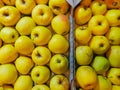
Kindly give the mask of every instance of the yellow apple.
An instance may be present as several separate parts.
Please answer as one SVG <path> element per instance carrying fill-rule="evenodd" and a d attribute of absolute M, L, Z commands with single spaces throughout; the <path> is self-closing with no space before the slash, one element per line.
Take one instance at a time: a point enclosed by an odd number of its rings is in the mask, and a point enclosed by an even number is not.
<path fill-rule="evenodd" d="M 15 5 L 18 10 L 23 14 L 29 15 L 29 13 L 30 15 L 33 9 L 36 5 L 34 0 L 16 0 Z"/>
<path fill-rule="evenodd" d="M 38 4 L 46 4 L 50 1 L 48 0 L 36 0 L 34 1 Z"/>
<path fill-rule="evenodd" d="M 0 8 L 4 6 L 4 4 L 2 0 L 0 0 Z"/>
<path fill-rule="evenodd" d="M 2 0 L 4 4 L 5 3 L 7 5 L 15 5 L 15 1 L 17 0 Z"/>
<path fill-rule="evenodd" d="M 78 44 L 83 44 L 84 45 L 88 43 L 92 36 L 91 32 L 87 26 L 80 26 L 76 28 L 75 31 L 75 38 L 76 42 L 80 43 Z"/>
<path fill-rule="evenodd" d="M 110 46 L 108 39 L 104 36 L 93 36 L 89 43 L 89 45 L 92 49 L 94 53 L 100 55 L 106 53 Z"/>
<path fill-rule="evenodd" d="M 21 15 L 18 9 L 17 9 L 13 6 L 5 6 L 1 8 L 0 9 L 0 23 L 6 26 L 13 26 L 17 23 L 21 16 Z"/>
<path fill-rule="evenodd" d="M 28 74 L 34 65 L 34 63 L 31 58 L 24 56 L 20 56 L 15 60 L 15 64 L 17 71 L 21 74 Z"/>
<path fill-rule="evenodd" d="M 101 15 L 96 15 L 92 17 L 88 23 L 88 28 L 91 30 L 92 34 L 97 35 L 104 35 L 109 29 L 109 24 L 105 16 Z"/>
<path fill-rule="evenodd" d="M 31 73 L 31 77 L 33 81 L 37 84 L 42 84 L 47 82 L 50 77 L 50 71 L 48 67 L 44 66 L 36 66 L 32 69 Z"/>
<path fill-rule="evenodd" d="M 3 45 L 0 49 L 0 63 L 3 64 L 12 62 L 18 57 L 18 53 L 15 48 L 15 47 L 10 44 L 5 44 L 7 45 Z"/>
<path fill-rule="evenodd" d="M 36 25 L 32 18 L 28 16 L 25 16 L 21 18 L 17 23 L 15 27 L 17 31 L 18 31 L 20 35 L 30 35 L 32 30 Z"/>
<path fill-rule="evenodd" d="M 89 89 L 87 90 L 95 88 L 97 86 L 98 80 L 97 75 L 95 71 L 92 67 L 88 66 L 79 66 L 76 71 L 76 81 L 78 82 L 79 86 L 83 88 L 84 89 Z"/>
<path fill-rule="evenodd" d="M 48 63 L 51 58 L 51 53 L 49 49 L 43 46 L 39 46 L 35 48 L 32 53 L 32 60 L 34 61 L 36 65 L 44 65 Z"/>
<path fill-rule="evenodd" d="M 31 90 L 33 85 L 33 82 L 30 76 L 28 75 L 20 75 L 17 79 L 15 83 L 14 84 L 14 90 Z"/>
<path fill-rule="evenodd" d="M 64 53 L 68 50 L 69 46 L 69 42 L 67 40 L 64 36 L 58 34 L 54 34 L 48 44 L 49 49 L 54 53 Z"/>
<path fill-rule="evenodd" d="M 31 38 L 35 45 L 44 45 L 48 44 L 49 40 L 51 39 L 52 35 L 51 31 L 46 27 L 42 26 L 37 26 L 33 28 L 31 34 Z"/>
<path fill-rule="evenodd" d="M 53 17 L 53 13 L 51 9 L 49 8 L 51 7 L 47 7 L 49 6 L 42 4 L 38 4 L 40 5 L 36 5 L 34 9 L 32 11 L 32 17 L 35 22 L 39 25 L 43 25 L 46 26 L 50 24 Z"/>
<path fill-rule="evenodd" d="M 112 90 L 120 90 L 120 85 L 112 85 Z"/>
<path fill-rule="evenodd" d="M 69 5 L 67 1 L 65 0 L 49 0 L 49 6 L 52 10 L 54 14 L 58 15 L 59 14 L 63 14 L 67 13 L 70 6 Z"/>
<path fill-rule="evenodd" d="M 68 77 L 66 77 L 63 75 L 54 75 L 50 80 L 50 90 L 69 90 L 69 82 L 67 78 Z"/>
<path fill-rule="evenodd" d="M 50 90 L 50 89 L 47 85 L 43 84 L 39 85 L 37 85 L 33 86 L 32 90 Z"/>
<path fill-rule="evenodd" d="M 85 24 L 89 21 L 92 16 L 92 12 L 91 8 L 82 6 L 83 5 L 79 5 L 79 7 L 78 5 L 74 12 L 74 16 L 76 24 L 81 25 Z"/>
<path fill-rule="evenodd" d="M 13 84 L 16 80 L 18 76 L 18 73 L 14 65 L 9 63 L 10 64 L 4 64 L 0 65 L 0 84 Z"/>
<path fill-rule="evenodd" d="M 31 54 L 34 48 L 34 45 L 31 39 L 27 36 L 23 36 L 25 35 L 21 36 L 15 41 L 15 48 L 20 54 L 27 55 Z"/>
<path fill-rule="evenodd" d="M 14 43 L 19 36 L 19 33 L 16 31 L 17 30 L 12 27 L 3 27 L 0 31 L 0 37 L 4 43 Z"/>

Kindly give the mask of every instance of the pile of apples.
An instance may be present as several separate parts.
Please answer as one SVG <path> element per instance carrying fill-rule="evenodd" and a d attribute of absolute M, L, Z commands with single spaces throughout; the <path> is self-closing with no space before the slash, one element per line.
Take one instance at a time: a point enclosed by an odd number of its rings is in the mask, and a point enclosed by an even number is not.
<path fill-rule="evenodd" d="M 69 41 L 68 36 L 69 38 L 70 22 L 69 18 L 70 10 L 70 6 L 67 2 L 66 0 L 0 0 L 0 90 L 69 90 L 69 62 L 68 58 L 69 52 Z"/>
<path fill-rule="evenodd" d="M 75 76 L 76 80 L 76 89 L 79 90 L 120 90 L 120 0 L 82 0 L 75 9 L 74 11 L 75 27 L 75 33 L 74 33 L 76 45 L 75 50 L 76 70 Z"/>

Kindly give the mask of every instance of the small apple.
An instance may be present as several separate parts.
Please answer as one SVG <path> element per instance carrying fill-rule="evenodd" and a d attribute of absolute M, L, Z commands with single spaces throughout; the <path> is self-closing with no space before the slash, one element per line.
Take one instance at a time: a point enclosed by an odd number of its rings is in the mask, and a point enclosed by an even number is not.
<path fill-rule="evenodd" d="M 40 5 L 36 5 L 34 9 L 32 11 L 32 17 L 35 22 L 39 25 L 43 25 L 46 26 L 50 24 L 53 17 L 53 13 L 51 9 L 49 8 L 51 7 L 47 7 L 49 6 L 42 4 L 38 4 Z"/>
<path fill-rule="evenodd" d="M 61 34 L 64 35 L 68 33 L 70 29 L 70 22 L 68 16 L 61 14 L 56 16 L 52 19 L 51 24 L 51 25 L 53 29 L 57 34 Z"/>
<path fill-rule="evenodd" d="M 36 5 L 35 1 L 33 0 L 16 0 L 15 5 L 18 10 L 23 14 L 29 15 L 29 13 L 30 15 L 33 9 Z"/>
<path fill-rule="evenodd" d="M 80 5 L 78 6 L 77 6 L 76 10 L 75 8 L 74 16 L 76 24 L 81 25 L 85 24 L 89 21 L 92 16 L 92 12 L 91 8 L 87 7 L 85 7 Z"/>
<path fill-rule="evenodd" d="M 11 5 L 15 5 L 15 1 L 17 0 L 1 0 L 4 2 L 2 3 L 6 3 L 5 4 L 10 6 Z"/>
<path fill-rule="evenodd" d="M 0 10 L 0 23 L 6 26 L 13 26 L 17 23 L 21 16 L 21 15 L 18 9 L 13 6 L 3 6 L 5 7 L 1 7 Z"/>
<path fill-rule="evenodd" d="M 106 17 L 108 21 L 110 26 L 119 26 L 120 24 L 120 10 L 118 9 L 111 9 L 110 11 L 109 9 L 105 15 L 105 17 Z"/>
<path fill-rule="evenodd" d="M 33 28 L 31 32 L 31 38 L 35 45 L 44 45 L 48 44 L 49 40 L 51 39 L 52 35 L 51 31 L 46 27 L 42 26 L 37 26 Z"/>
<path fill-rule="evenodd" d="M 82 5 L 86 7 L 90 6 L 92 2 L 92 0 L 83 0 L 79 3 Z"/>
<path fill-rule="evenodd" d="M 68 77 L 66 77 L 62 75 L 54 75 L 50 80 L 50 90 L 69 90 L 69 82 L 67 78 Z"/>
<path fill-rule="evenodd" d="M 49 0 L 36 0 L 34 1 L 38 4 L 48 4 Z"/>
<path fill-rule="evenodd" d="M 16 31 L 17 30 L 12 27 L 3 27 L 0 31 L 0 37 L 4 43 L 14 43 L 17 39 L 19 37 L 19 33 Z"/>
<path fill-rule="evenodd" d="M 4 6 L 4 4 L 2 0 L 0 0 L 0 8 Z"/>
<path fill-rule="evenodd" d="M 106 53 L 109 48 L 110 46 L 108 39 L 104 36 L 93 36 L 89 43 L 89 45 L 92 49 L 94 53 L 100 55 L 105 53 L 105 51 Z"/>
<path fill-rule="evenodd" d="M 37 84 L 42 84 L 47 82 L 50 77 L 50 71 L 48 67 L 44 66 L 37 66 L 33 67 L 33 68 L 31 72 L 31 77 L 33 81 Z"/>
<path fill-rule="evenodd" d="M 120 90 L 120 85 L 112 85 L 112 90 Z"/>
<path fill-rule="evenodd" d="M 51 53 L 49 49 L 43 46 L 39 46 L 35 48 L 32 53 L 32 60 L 34 61 L 36 65 L 44 65 L 48 63 L 51 58 Z"/>
<path fill-rule="evenodd" d="M 39 85 L 37 85 L 33 86 L 32 90 L 50 90 L 50 89 L 47 85 L 43 84 Z"/>
<path fill-rule="evenodd" d="M 67 1 L 65 0 L 49 0 L 49 6 L 52 10 L 54 14 L 58 15 L 59 14 L 63 14 L 67 13 L 70 6 L 69 5 Z"/>

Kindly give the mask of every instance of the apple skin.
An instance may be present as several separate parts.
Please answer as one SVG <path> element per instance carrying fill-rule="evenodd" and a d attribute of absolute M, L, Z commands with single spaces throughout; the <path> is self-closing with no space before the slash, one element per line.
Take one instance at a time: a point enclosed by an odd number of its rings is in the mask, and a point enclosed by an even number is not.
<path fill-rule="evenodd" d="M 11 5 L 15 5 L 15 1 L 17 0 L 2 0 L 2 2 L 9 6 Z"/>
<path fill-rule="evenodd" d="M 50 80 L 50 90 L 69 90 L 69 82 L 67 78 L 68 77 L 66 77 L 62 75 L 54 75 Z"/>
<path fill-rule="evenodd" d="M 41 25 L 46 26 L 50 24 L 53 17 L 53 13 L 51 9 L 49 8 L 51 7 L 47 7 L 49 6 L 42 4 L 38 4 L 40 5 L 36 5 L 32 11 L 32 17 L 35 22 L 39 25 Z"/>
<path fill-rule="evenodd" d="M 6 26 L 13 26 L 17 23 L 21 16 L 21 15 L 18 9 L 17 9 L 13 6 L 5 6 L 1 8 L 0 9 L 0 23 Z M 9 17 L 9 18 L 8 19 L 8 17 Z"/>
<path fill-rule="evenodd" d="M 120 86 L 118 85 L 112 85 L 112 90 L 120 90 Z"/>
<path fill-rule="evenodd" d="M 0 8 L 4 6 L 4 4 L 2 0 L 0 0 Z"/>
<path fill-rule="evenodd" d="M 90 6 L 92 2 L 92 0 L 82 0 L 80 3 L 80 5 L 82 5 L 86 7 Z"/>
<path fill-rule="evenodd" d="M 37 85 L 33 86 L 32 90 L 50 90 L 50 89 L 47 85 L 43 84 L 39 85 Z"/>
<path fill-rule="evenodd" d="M 48 4 L 49 0 L 36 0 L 34 1 L 38 4 Z"/>

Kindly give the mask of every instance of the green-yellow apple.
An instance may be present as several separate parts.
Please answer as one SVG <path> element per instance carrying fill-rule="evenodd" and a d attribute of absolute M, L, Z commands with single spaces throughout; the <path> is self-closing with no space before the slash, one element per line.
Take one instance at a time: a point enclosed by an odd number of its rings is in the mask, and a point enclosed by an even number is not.
<path fill-rule="evenodd" d="M 88 24 L 88 28 L 91 30 L 92 34 L 97 35 L 104 35 L 109 29 L 109 24 L 105 16 L 101 15 L 97 15 L 93 16 L 89 21 Z"/>
<path fill-rule="evenodd" d="M 0 10 L 0 23 L 6 26 L 13 26 L 17 23 L 21 16 L 21 15 L 18 9 L 13 6 L 3 6 L 5 7 L 1 7 Z"/>
<path fill-rule="evenodd" d="M 37 26 L 33 28 L 31 32 L 31 38 L 35 45 L 44 45 L 48 44 L 49 40 L 51 39 L 52 35 L 51 31 L 46 27 L 42 26 Z"/>
<path fill-rule="evenodd" d="M 54 34 L 48 44 L 49 49 L 54 53 L 64 53 L 68 50 L 69 46 L 69 42 L 67 40 L 64 36 L 58 34 Z"/>
<path fill-rule="evenodd" d="M 109 31 L 107 32 L 105 36 L 108 38 L 110 44 L 115 45 L 119 45 L 120 43 L 120 27 L 111 27 Z"/>
<path fill-rule="evenodd" d="M 15 41 L 15 48 L 20 54 L 27 55 L 31 54 L 35 46 L 34 45 L 34 44 L 31 39 L 27 36 L 23 36 L 25 35 L 21 36 Z"/>
<path fill-rule="evenodd" d="M 92 0 L 83 0 L 79 3 L 82 5 L 86 7 L 90 6 L 92 2 Z"/>
<path fill-rule="evenodd" d="M 56 74 L 61 74 L 65 73 L 68 69 L 68 63 L 69 65 L 67 57 L 61 54 L 56 54 L 53 56 L 52 57 L 50 61 L 50 67 L 51 71 L 55 73 Z"/>
<path fill-rule="evenodd" d="M 5 44 L 7 45 L 3 45 L 0 49 L 0 62 L 1 64 L 13 62 L 18 56 L 18 52 L 16 51 L 15 47 L 10 44 Z"/>
<path fill-rule="evenodd" d="M 32 90 L 50 90 L 50 89 L 47 85 L 43 84 L 39 85 L 37 85 L 33 86 Z"/>
<path fill-rule="evenodd" d="M 15 64 L 17 71 L 21 74 L 28 74 L 34 65 L 34 63 L 31 58 L 30 58 L 26 56 L 20 56 L 15 60 Z"/>
<path fill-rule="evenodd" d="M 4 64 L 0 65 L 0 84 L 13 84 L 16 80 L 18 76 L 18 73 L 15 66 L 14 65 L 9 63 L 10 64 Z"/>
<path fill-rule="evenodd" d="M 53 13 L 51 9 L 49 8 L 51 7 L 47 7 L 49 6 L 42 4 L 38 4 L 40 5 L 36 5 L 34 9 L 32 11 L 32 17 L 35 22 L 39 25 L 43 25 L 46 26 L 50 24 L 53 17 Z"/>
<path fill-rule="evenodd" d="M 94 1 L 91 3 L 91 7 L 90 5 L 93 15 L 97 15 L 102 14 L 102 15 L 107 12 L 107 5 L 103 2 Z"/>
<path fill-rule="evenodd" d="M 91 62 L 93 58 L 93 53 L 92 49 L 88 46 L 78 46 L 76 49 L 76 53 L 75 53 L 77 64 L 82 65 L 89 65 Z"/>
<path fill-rule="evenodd" d="M 20 75 L 17 79 L 15 83 L 14 84 L 14 90 L 31 90 L 33 85 L 33 82 L 30 76 L 28 75 Z"/>
<path fill-rule="evenodd" d="M 92 36 L 91 32 L 87 26 L 80 26 L 76 28 L 75 31 L 75 38 L 76 42 L 80 43 L 78 44 L 83 44 L 84 45 L 88 43 Z"/>
<path fill-rule="evenodd" d="M 50 90 L 69 90 L 69 82 L 67 78 L 68 77 L 66 77 L 63 75 L 54 75 L 50 80 Z"/>
<path fill-rule="evenodd" d="M 32 30 L 36 25 L 32 18 L 28 16 L 25 16 L 21 18 L 17 23 L 15 27 L 17 31 L 18 31 L 20 35 L 30 35 Z"/>
<path fill-rule="evenodd" d="M 34 1 L 38 4 L 48 4 L 49 0 L 36 0 Z"/>
<path fill-rule="evenodd" d="M 108 79 L 113 83 L 111 84 L 120 85 L 120 77 L 119 79 L 120 75 L 120 68 L 110 68 L 109 72 L 108 70 L 108 76 L 107 74 Z"/>
<path fill-rule="evenodd" d="M 0 0 L 0 8 L 4 6 L 4 4 L 2 0 Z"/>
<path fill-rule="evenodd" d="M 17 0 L 2 0 L 4 4 L 5 3 L 7 5 L 15 5 L 15 1 Z"/>
<path fill-rule="evenodd" d="M 44 65 L 48 63 L 51 58 L 51 54 L 50 50 L 46 47 L 42 46 L 39 46 L 35 48 L 32 53 L 32 59 L 36 65 Z"/>
<path fill-rule="evenodd" d="M 112 90 L 120 90 L 120 85 L 112 85 Z"/>
<path fill-rule="evenodd" d="M 58 15 L 59 14 L 64 14 L 68 12 L 70 6 L 69 5 L 67 1 L 65 0 L 49 0 L 49 6 L 52 10 L 54 14 Z"/>
<path fill-rule="evenodd" d="M 50 71 L 48 67 L 44 66 L 36 66 L 32 69 L 31 73 L 31 77 L 33 81 L 37 84 L 42 84 L 47 82 L 50 77 Z"/>
<path fill-rule="evenodd" d="M 108 50 L 110 46 L 109 41 L 105 36 L 93 36 L 89 43 L 89 45 L 93 50 L 94 53 L 99 55 L 103 54 Z"/>
<path fill-rule="evenodd" d="M 120 46 L 119 45 L 117 46 L 111 46 L 110 48 L 106 53 L 106 57 L 108 58 L 109 62 L 112 67 L 118 67 L 119 69 L 120 65 Z"/>
<path fill-rule="evenodd" d="M 110 11 L 109 9 L 105 15 L 108 21 L 110 26 L 119 26 L 120 24 L 120 10 L 118 9 L 111 9 Z"/>
<path fill-rule="evenodd" d="M 91 8 L 82 6 L 83 5 L 78 5 L 80 6 L 77 6 L 76 10 L 75 8 L 74 16 L 76 24 L 81 25 L 85 24 L 89 21 L 92 16 L 92 12 Z"/>
<path fill-rule="evenodd" d="M 11 27 L 3 27 L 0 31 L 0 37 L 4 43 L 14 43 L 19 36 L 19 34 L 16 30 L 15 28 Z"/>
<path fill-rule="evenodd" d="M 97 73 L 98 74 L 103 74 L 107 72 L 110 66 L 110 64 L 107 58 L 103 56 L 95 56 L 91 64 L 91 65 L 95 70 Z"/>
<path fill-rule="evenodd" d="M 52 19 L 51 24 L 52 28 L 57 34 L 61 34 L 64 35 L 68 33 L 70 29 L 70 23 L 69 19 L 67 15 L 66 15 L 61 14 L 56 16 Z"/>
<path fill-rule="evenodd" d="M 75 75 L 76 79 L 77 83 L 78 81 L 79 86 L 83 88 L 83 89 L 87 89 L 87 90 L 95 88 L 97 86 L 98 80 L 97 75 L 95 71 L 92 67 L 88 66 L 79 66 L 76 71 L 76 77 Z"/>
<path fill-rule="evenodd" d="M 112 85 L 109 79 L 108 78 L 101 75 L 98 75 L 98 82 L 97 86 L 92 90 L 112 90 Z"/>
<path fill-rule="evenodd" d="M 16 0 L 15 5 L 18 10 L 23 14 L 29 15 L 29 13 L 30 15 L 33 9 L 36 5 L 35 1 L 33 0 Z"/>

